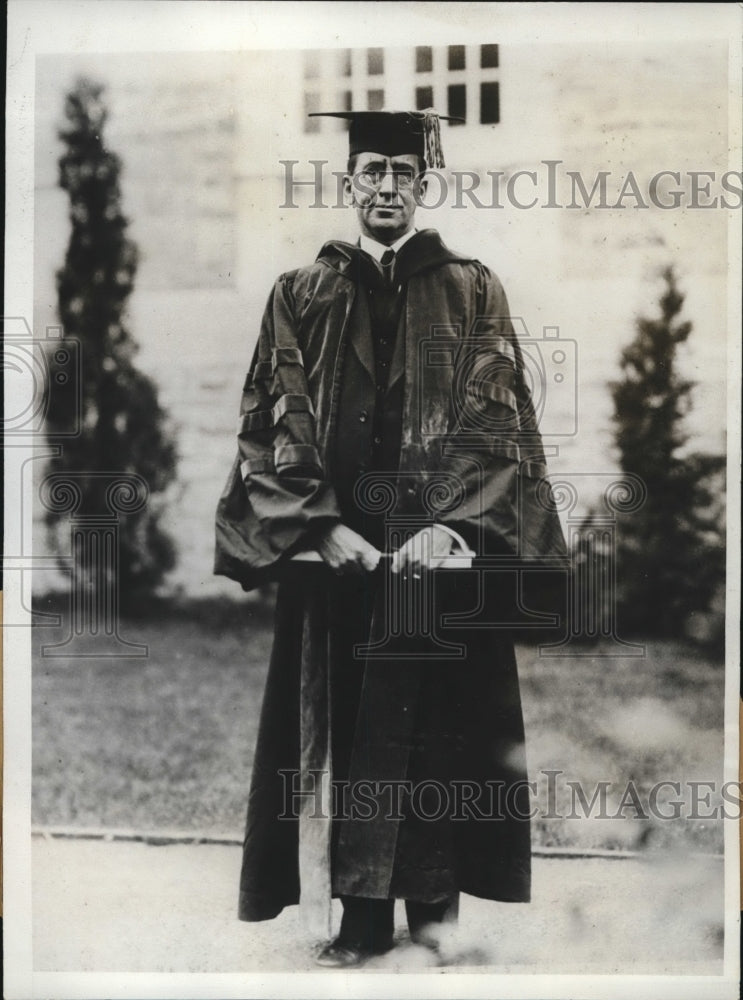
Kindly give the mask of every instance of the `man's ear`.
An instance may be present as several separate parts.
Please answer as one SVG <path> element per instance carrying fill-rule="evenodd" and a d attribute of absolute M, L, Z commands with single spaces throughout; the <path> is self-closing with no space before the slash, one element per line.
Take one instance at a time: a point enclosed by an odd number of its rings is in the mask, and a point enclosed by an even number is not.
<path fill-rule="evenodd" d="M 348 207 L 352 207 L 354 204 L 354 192 L 353 179 L 349 174 L 345 174 L 343 178 L 343 186 L 344 204 Z"/>
<path fill-rule="evenodd" d="M 417 205 L 418 204 L 422 203 L 427 191 L 429 178 L 424 171 L 416 180 L 414 190 Z"/>

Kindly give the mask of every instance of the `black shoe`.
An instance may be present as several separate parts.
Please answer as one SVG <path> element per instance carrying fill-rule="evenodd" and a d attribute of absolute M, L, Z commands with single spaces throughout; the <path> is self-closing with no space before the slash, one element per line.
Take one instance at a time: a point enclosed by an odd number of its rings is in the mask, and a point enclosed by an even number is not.
<path fill-rule="evenodd" d="M 315 958 L 316 964 L 326 968 L 348 968 L 357 967 L 376 955 L 384 954 L 392 948 L 391 941 L 388 946 L 376 948 L 372 950 L 363 948 L 357 945 L 342 941 L 337 938 L 322 948 Z"/>

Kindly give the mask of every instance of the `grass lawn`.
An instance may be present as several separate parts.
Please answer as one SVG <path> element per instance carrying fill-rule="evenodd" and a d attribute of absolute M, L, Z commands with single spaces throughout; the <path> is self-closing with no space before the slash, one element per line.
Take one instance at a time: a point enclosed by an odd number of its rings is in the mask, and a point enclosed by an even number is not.
<path fill-rule="evenodd" d="M 241 834 L 249 776 L 271 637 L 271 614 L 264 607 L 244 601 L 155 605 L 147 615 L 123 620 L 120 634 L 129 641 L 148 644 L 147 659 L 59 659 L 38 656 L 40 644 L 59 642 L 61 633 L 48 627 L 34 629 L 33 738 L 33 819 L 36 824 L 119 827 L 153 830 L 164 827 Z M 639 819 L 637 804 L 648 812 L 648 793 L 661 780 L 681 782 L 680 795 L 671 789 L 659 797 L 660 807 L 670 814 L 669 798 L 683 801 L 682 815 L 690 810 L 690 781 L 721 782 L 724 671 L 721 664 L 705 660 L 688 645 L 648 642 L 645 658 L 615 658 L 592 655 L 569 658 L 540 657 L 537 648 L 518 646 L 530 776 L 538 785 L 533 842 L 543 846 L 694 848 L 718 852 L 722 846 L 722 821 L 704 819 L 706 788 L 700 791 L 699 819 Z M 587 799 L 606 781 L 603 815 L 597 799 L 593 818 L 585 818 L 569 782 L 579 782 Z M 547 769 L 555 771 L 553 797 L 547 796 Z M 624 793 L 627 806 L 620 818 L 613 818 Z M 639 797 L 626 792 L 630 780 Z"/>

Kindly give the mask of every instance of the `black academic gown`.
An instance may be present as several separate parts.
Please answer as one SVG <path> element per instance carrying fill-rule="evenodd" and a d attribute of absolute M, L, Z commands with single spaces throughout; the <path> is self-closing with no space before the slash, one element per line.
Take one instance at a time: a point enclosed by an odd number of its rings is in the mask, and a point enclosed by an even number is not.
<path fill-rule="evenodd" d="M 327 841 L 332 894 L 435 902 L 455 890 L 497 900 L 527 901 L 530 894 L 530 844 L 523 727 L 515 660 L 509 630 L 512 573 L 439 570 L 419 583 L 394 581 L 384 568 L 359 582 L 336 578 L 324 567 L 284 565 L 277 601 L 275 639 L 262 710 L 249 799 L 240 891 L 240 917 L 247 920 L 269 919 L 300 898 L 301 811 L 308 797 L 288 801 L 287 788 L 307 790 L 307 775 L 322 762 L 341 787 Z M 522 382 L 501 385 L 519 352 L 502 298 L 497 315 L 487 310 L 489 271 L 452 253 L 426 231 L 405 244 L 396 276 L 403 297 L 381 410 L 369 292 L 379 270 L 361 250 L 336 243 L 324 249 L 319 282 L 292 279 L 292 314 L 316 426 L 311 437 L 279 442 L 278 448 L 317 448 L 319 475 L 300 469 L 310 486 L 281 482 L 280 491 L 295 491 L 295 517 L 280 526 L 285 554 L 311 540 L 312 527 L 340 517 L 383 548 L 424 524 L 442 521 L 460 529 L 478 552 L 562 560 L 565 547 L 554 510 L 532 496 L 544 473 L 537 430 Z M 436 319 L 450 319 L 454 308 L 456 317 L 489 322 L 487 355 L 479 338 L 470 356 L 480 372 L 475 415 L 489 405 L 519 411 L 526 458 L 518 459 L 517 435 L 484 437 L 482 426 L 463 427 L 452 385 L 451 361 L 447 374 L 433 357 L 432 372 L 419 367 L 419 343 Z M 446 487 L 457 469 L 460 493 L 434 510 L 422 503 L 421 477 L 430 484 L 432 444 L 422 439 L 437 423 L 484 460 L 474 460 L 476 475 L 455 447 L 453 461 L 438 464 Z M 255 374 L 247 385 L 241 439 L 266 450 L 267 425 L 257 405 Z M 265 503 L 267 466 L 259 451 L 244 450 L 250 500 L 255 511 Z M 333 286 L 346 311 L 341 340 L 318 336 L 318 323 L 330 332 L 327 309 L 312 305 Z M 333 380 L 318 381 L 317 360 L 340 345 Z M 264 343 L 253 364 L 269 375 Z M 402 617 L 412 608 L 411 630 L 395 618 L 394 607 Z M 411 426 L 411 403 L 419 407 L 419 424 Z M 381 461 L 389 490 L 375 479 Z M 268 342 L 275 378 L 277 347 Z M 254 561 L 270 561 L 271 544 Z M 400 460 L 390 467 L 390 441 Z M 519 478 L 530 487 L 511 492 Z M 300 452 L 311 467 L 310 451 Z"/>

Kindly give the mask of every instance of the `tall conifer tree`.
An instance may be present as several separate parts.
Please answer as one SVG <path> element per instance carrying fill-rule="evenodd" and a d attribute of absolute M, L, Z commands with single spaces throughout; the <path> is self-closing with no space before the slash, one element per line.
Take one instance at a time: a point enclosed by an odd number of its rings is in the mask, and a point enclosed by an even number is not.
<path fill-rule="evenodd" d="M 622 470 L 639 476 L 647 488 L 647 499 L 640 510 L 621 518 L 619 542 L 619 629 L 668 636 L 683 636 L 692 614 L 708 609 L 711 599 L 724 580 L 724 538 L 722 520 L 722 496 L 724 488 L 724 456 L 685 452 L 688 439 L 683 422 L 691 407 L 694 383 L 678 374 L 677 350 L 689 337 L 693 324 L 680 318 L 684 300 L 671 267 L 663 272 L 664 289 L 660 299 L 660 314 L 655 318 L 638 318 L 635 338 L 621 353 L 620 365 L 623 377 L 610 385 L 614 406 L 615 440 Z"/>
<path fill-rule="evenodd" d="M 144 509 L 120 517 L 119 581 L 121 601 L 149 594 L 175 562 L 174 544 L 160 526 L 158 498 L 175 479 L 176 450 L 154 382 L 132 363 L 138 348 L 126 325 L 126 308 L 137 268 L 137 247 L 127 235 L 128 222 L 121 209 L 121 159 L 107 148 L 104 135 L 107 112 L 102 100 L 103 86 L 81 78 L 65 99 L 66 125 L 58 132 L 65 148 L 59 162 L 59 185 L 68 193 L 71 233 L 63 267 L 57 273 L 58 312 L 65 336 L 80 343 L 82 384 L 78 395 L 70 380 L 66 387 L 55 385 L 54 359 L 51 374 L 53 386 L 47 418 L 47 432 L 51 440 L 79 424 L 80 434 L 62 439 L 61 454 L 50 461 L 50 472 L 74 474 L 84 485 L 80 513 L 96 514 L 106 510 L 106 480 L 87 473 L 137 473 L 146 481 L 151 497 Z M 47 517 L 52 528 L 60 519 L 52 511 Z"/>

